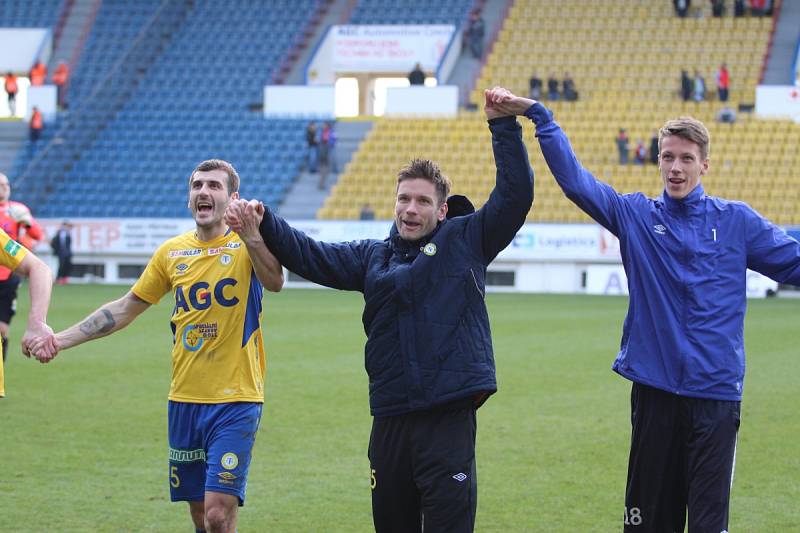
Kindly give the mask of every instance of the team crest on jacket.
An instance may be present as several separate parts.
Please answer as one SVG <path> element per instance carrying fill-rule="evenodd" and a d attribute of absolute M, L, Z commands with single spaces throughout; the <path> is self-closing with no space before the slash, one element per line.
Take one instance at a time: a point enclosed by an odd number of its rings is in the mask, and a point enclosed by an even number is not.
<path fill-rule="evenodd" d="M 429 243 L 424 246 L 422 250 L 424 254 L 429 256 L 433 256 L 436 254 L 437 250 L 437 246 L 433 243 Z"/>
<path fill-rule="evenodd" d="M 653 226 L 654 232 L 660 235 L 665 235 L 666 233 L 666 227 L 660 224 L 658 224 Z"/>

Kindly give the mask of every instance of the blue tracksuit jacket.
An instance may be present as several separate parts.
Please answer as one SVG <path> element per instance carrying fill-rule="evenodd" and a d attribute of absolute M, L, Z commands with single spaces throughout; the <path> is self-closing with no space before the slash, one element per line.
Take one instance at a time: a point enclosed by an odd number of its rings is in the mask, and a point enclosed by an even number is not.
<path fill-rule="evenodd" d="M 284 266 L 308 280 L 330 287 L 363 292 L 365 303 L 362 319 L 367 339 L 365 347 L 365 365 L 369 378 L 370 407 L 373 416 L 391 416 L 424 409 L 443 403 L 471 396 L 482 398 L 496 391 L 495 367 L 487 309 L 484 300 L 486 267 L 511 241 L 524 222 L 533 200 L 533 176 L 519 126 L 513 116 L 490 120 L 492 143 L 497 168 L 496 185 L 485 205 L 473 214 L 443 221 L 423 241 L 409 242 L 401 239 L 394 227 L 386 240 L 366 240 L 335 244 L 319 242 L 292 228 L 281 218 L 267 210 L 260 227 L 261 234 L 269 248 Z"/>
<path fill-rule="evenodd" d="M 577 160 L 566 136 L 545 107 L 536 102 L 525 114 L 535 122 L 537 135 L 547 163 L 567 197 L 600 224 L 619 238 L 623 264 L 628 278 L 629 306 L 623 329 L 620 351 L 613 365 L 615 371 L 633 381 L 685 396 L 724 400 L 741 400 L 745 370 L 743 327 L 746 305 L 746 269 L 750 268 L 783 283 L 800 285 L 800 244 L 744 203 L 707 196 L 700 184 L 684 200 L 674 200 L 665 193 L 653 200 L 640 193 L 619 194 L 610 186 L 597 180 Z"/>

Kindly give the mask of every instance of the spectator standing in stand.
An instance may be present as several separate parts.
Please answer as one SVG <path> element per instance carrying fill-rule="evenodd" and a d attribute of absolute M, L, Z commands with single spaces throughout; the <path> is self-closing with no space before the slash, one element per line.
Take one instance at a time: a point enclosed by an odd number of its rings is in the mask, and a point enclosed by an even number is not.
<path fill-rule="evenodd" d="M 308 125 L 306 131 L 307 153 L 307 168 L 310 173 L 316 173 L 317 169 L 319 154 L 319 144 L 317 134 L 317 127 L 315 122 L 311 121 Z"/>
<path fill-rule="evenodd" d="M 318 185 L 319 189 L 325 189 L 327 177 L 335 163 L 335 156 L 332 154 L 335 146 L 335 135 L 332 126 L 330 122 L 325 122 L 320 133 L 319 145 L 320 179 Z"/>
<path fill-rule="evenodd" d="M 542 79 L 534 72 L 529 80 L 529 98 L 536 100 L 541 100 L 543 83 Z"/>
<path fill-rule="evenodd" d="M 58 107 L 65 108 L 65 95 L 66 87 L 69 77 L 69 68 L 66 62 L 61 61 L 58 65 L 52 76 L 52 82 L 57 86 L 57 97 Z"/>
<path fill-rule="evenodd" d="M 71 231 L 72 226 L 69 222 L 64 221 L 59 229 L 56 233 L 51 241 L 51 247 L 54 254 L 58 259 L 57 283 L 61 285 L 67 284 L 72 265 Z"/>
<path fill-rule="evenodd" d="M 16 96 L 18 92 L 18 84 L 16 75 L 9 71 L 5 77 L 4 87 L 7 94 L 9 111 L 12 118 L 16 113 Z"/>
<path fill-rule="evenodd" d="M 419 62 L 417 62 L 411 72 L 409 72 L 408 77 L 409 82 L 411 86 L 417 85 L 422 86 L 425 82 L 425 74 Z"/>
<path fill-rule="evenodd" d="M 548 93 L 548 100 L 556 101 L 560 99 L 560 94 L 558 89 L 559 83 L 555 76 L 555 74 L 551 74 L 548 79 L 547 83 Z"/>
<path fill-rule="evenodd" d="M 705 80 L 698 70 L 696 70 L 694 80 L 694 98 L 695 102 L 700 102 L 705 100 L 706 91 L 706 87 Z"/>
<path fill-rule="evenodd" d="M 616 143 L 619 155 L 619 164 L 624 165 L 628 164 L 629 148 L 629 138 L 624 128 L 620 128 L 618 135 L 616 139 Z"/>
<path fill-rule="evenodd" d="M 47 69 L 45 65 L 39 60 L 34 64 L 31 70 L 29 76 L 31 86 L 39 86 L 44 85 L 46 79 L 47 73 Z"/>
<path fill-rule="evenodd" d="M 481 16 L 479 10 L 473 10 L 471 13 L 466 34 L 468 47 L 471 52 L 473 57 L 477 59 L 481 59 L 483 52 L 483 46 L 485 34 L 485 22 Z"/>
<path fill-rule="evenodd" d="M 691 100 L 693 91 L 693 83 L 692 79 L 688 76 L 688 72 L 685 70 L 681 70 L 681 96 L 683 101 L 687 102 Z"/>
<path fill-rule="evenodd" d="M 640 165 L 644 165 L 647 159 L 648 152 L 642 139 L 638 139 L 636 146 L 634 150 L 634 163 Z"/>
<path fill-rule="evenodd" d="M 722 102 L 727 102 L 729 97 L 729 93 L 730 75 L 725 63 L 722 63 L 716 77 L 718 92 L 719 100 Z"/>
<path fill-rule="evenodd" d="M 563 96 L 566 101 L 573 102 L 578 100 L 578 93 L 575 87 L 575 83 L 570 74 L 567 72 L 562 83 L 563 87 Z"/>
<path fill-rule="evenodd" d="M 34 144 L 40 139 L 42 131 L 44 127 L 43 117 L 41 112 L 37 106 L 33 106 L 32 113 L 30 120 L 29 129 L 30 139 Z"/>

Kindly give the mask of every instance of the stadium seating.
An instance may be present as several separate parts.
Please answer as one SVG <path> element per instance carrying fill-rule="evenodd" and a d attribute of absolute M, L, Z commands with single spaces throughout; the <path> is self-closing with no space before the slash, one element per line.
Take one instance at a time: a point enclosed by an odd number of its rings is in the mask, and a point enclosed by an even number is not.
<path fill-rule="evenodd" d="M 724 61 L 731 72 L 730 105 L 752 104 L 773 21 L 767 18 L 712 18 L 704 3 L 704 18 L 675 18 L 670 2 L 642 2 L 634 0 L 564 0 L 560 2 L 517 0 L 513 5 L 470 99 L 480 107 L 483 88 L 502 84 L 518 94 L 528 95 L 528 79 L 535 70 L 542 79 L 553 73 L 560 79 L 569 71 L 581 96 L 578 102 L 547 102 L 568 134 L 584 166 L 622 192 L 640 191 L 657 196 L 662 188 L 657 169 L 652 165 L 620 165 L 614 140 L 619 128 L 626 127 L 633 147 L 639 138 L 649 147 L 650 136 L 669 118 L 688 115 L 701 119 L 711 131 L 711 171 L 704 181 L 708 193 L 746 201 L 779 224 L 800 224 L 800 176 L 793 172 L 800 164 L 800 127 L 789 121 L 761 120 L 740 112 L 736 124 L 718 124 L 715 119 L 723 104 L 717 101 L 714 74 Z M 490 139 L 482 114 L 463 113 L 457 120 L 379 119 L 318 214 L 319 218 L 357 218 L 360 206 L 370 202 L 379 218 L 392 218 L 395 172 L 412 157 L 421 156 L 437 160 L 454 182 L 454 192 L 469 195 L 478 207 L 484 203 L 495 181 Z M 549 222 L 585 222 L 590 220 L 565 198 L 555 183 L 531 134 L 532 125 L 526 125 L 526 136 L 536 177 L 536 199 L 528 221 Z M 702 71 L 707 83 L 707 101 L 684 103 L 678 94 L 681 69 Z"/>
<path fill-rule="evenodd" d="M 65 145 L 78 147 L 70 151 L 57 144 L 49 145 L 46 157 L 36 159 L 32 172 L 28 156 L 36 152 L 29 147 L 17 163 L 17 170 L 25 176 L 15 194 L 29 203 L 39 216 L 112 216 L 181 217 L 186 215 L 187 179 L 193 167 L 202 160 L 217 157 L 231 161 L 242 176 L 242 196 L 260 198 L 275 206 L 286 192 L 303 159 L 305 120 L 267 120 L 249 107 L 260 104 L 264 85 L 319 6 L 321 0 L 301 0 L 273 2 L 268 10 L 254 0 L 236 0 L 222 3 L 211 0 L 200 0 L 175 7 L 169 14 L 156 16 L 165 4 L 157 0 L 138 2 L 103 2 L 84 55 L 76 72 L 76 81 L 65 129 L 50 127 L 49 135 L 63 137 Z M 39 141 L 39 150 L 48 143 Z"/>
<path fill-rule="evenodd" d="M 351 16 L 350 23 L 355 24 L 454 24 L 459 28 L 466 17 L 472 4 L 472 0 L 407 0 L 399 3 L 394 0 L 358 0 Z"/>
<path fill-rule="evenodd" d="M 3 0 L 0 4 L 0 27 L 15 28 L 51 28 L 56 24 L 63 10 L 65 0 Z"/>

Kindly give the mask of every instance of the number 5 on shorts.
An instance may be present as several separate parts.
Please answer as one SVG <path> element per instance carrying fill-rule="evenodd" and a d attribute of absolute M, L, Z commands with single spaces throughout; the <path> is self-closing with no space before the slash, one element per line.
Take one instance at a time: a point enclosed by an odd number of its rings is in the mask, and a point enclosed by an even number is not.
<path fill-rule="evenodd" d="M 180 480 L 177 474 L 177 471 L 178 467 L 176 466 L 171 466 L 170 471 L 170 483 L 173 488 L 177 488 L 180 487 Z"/>

